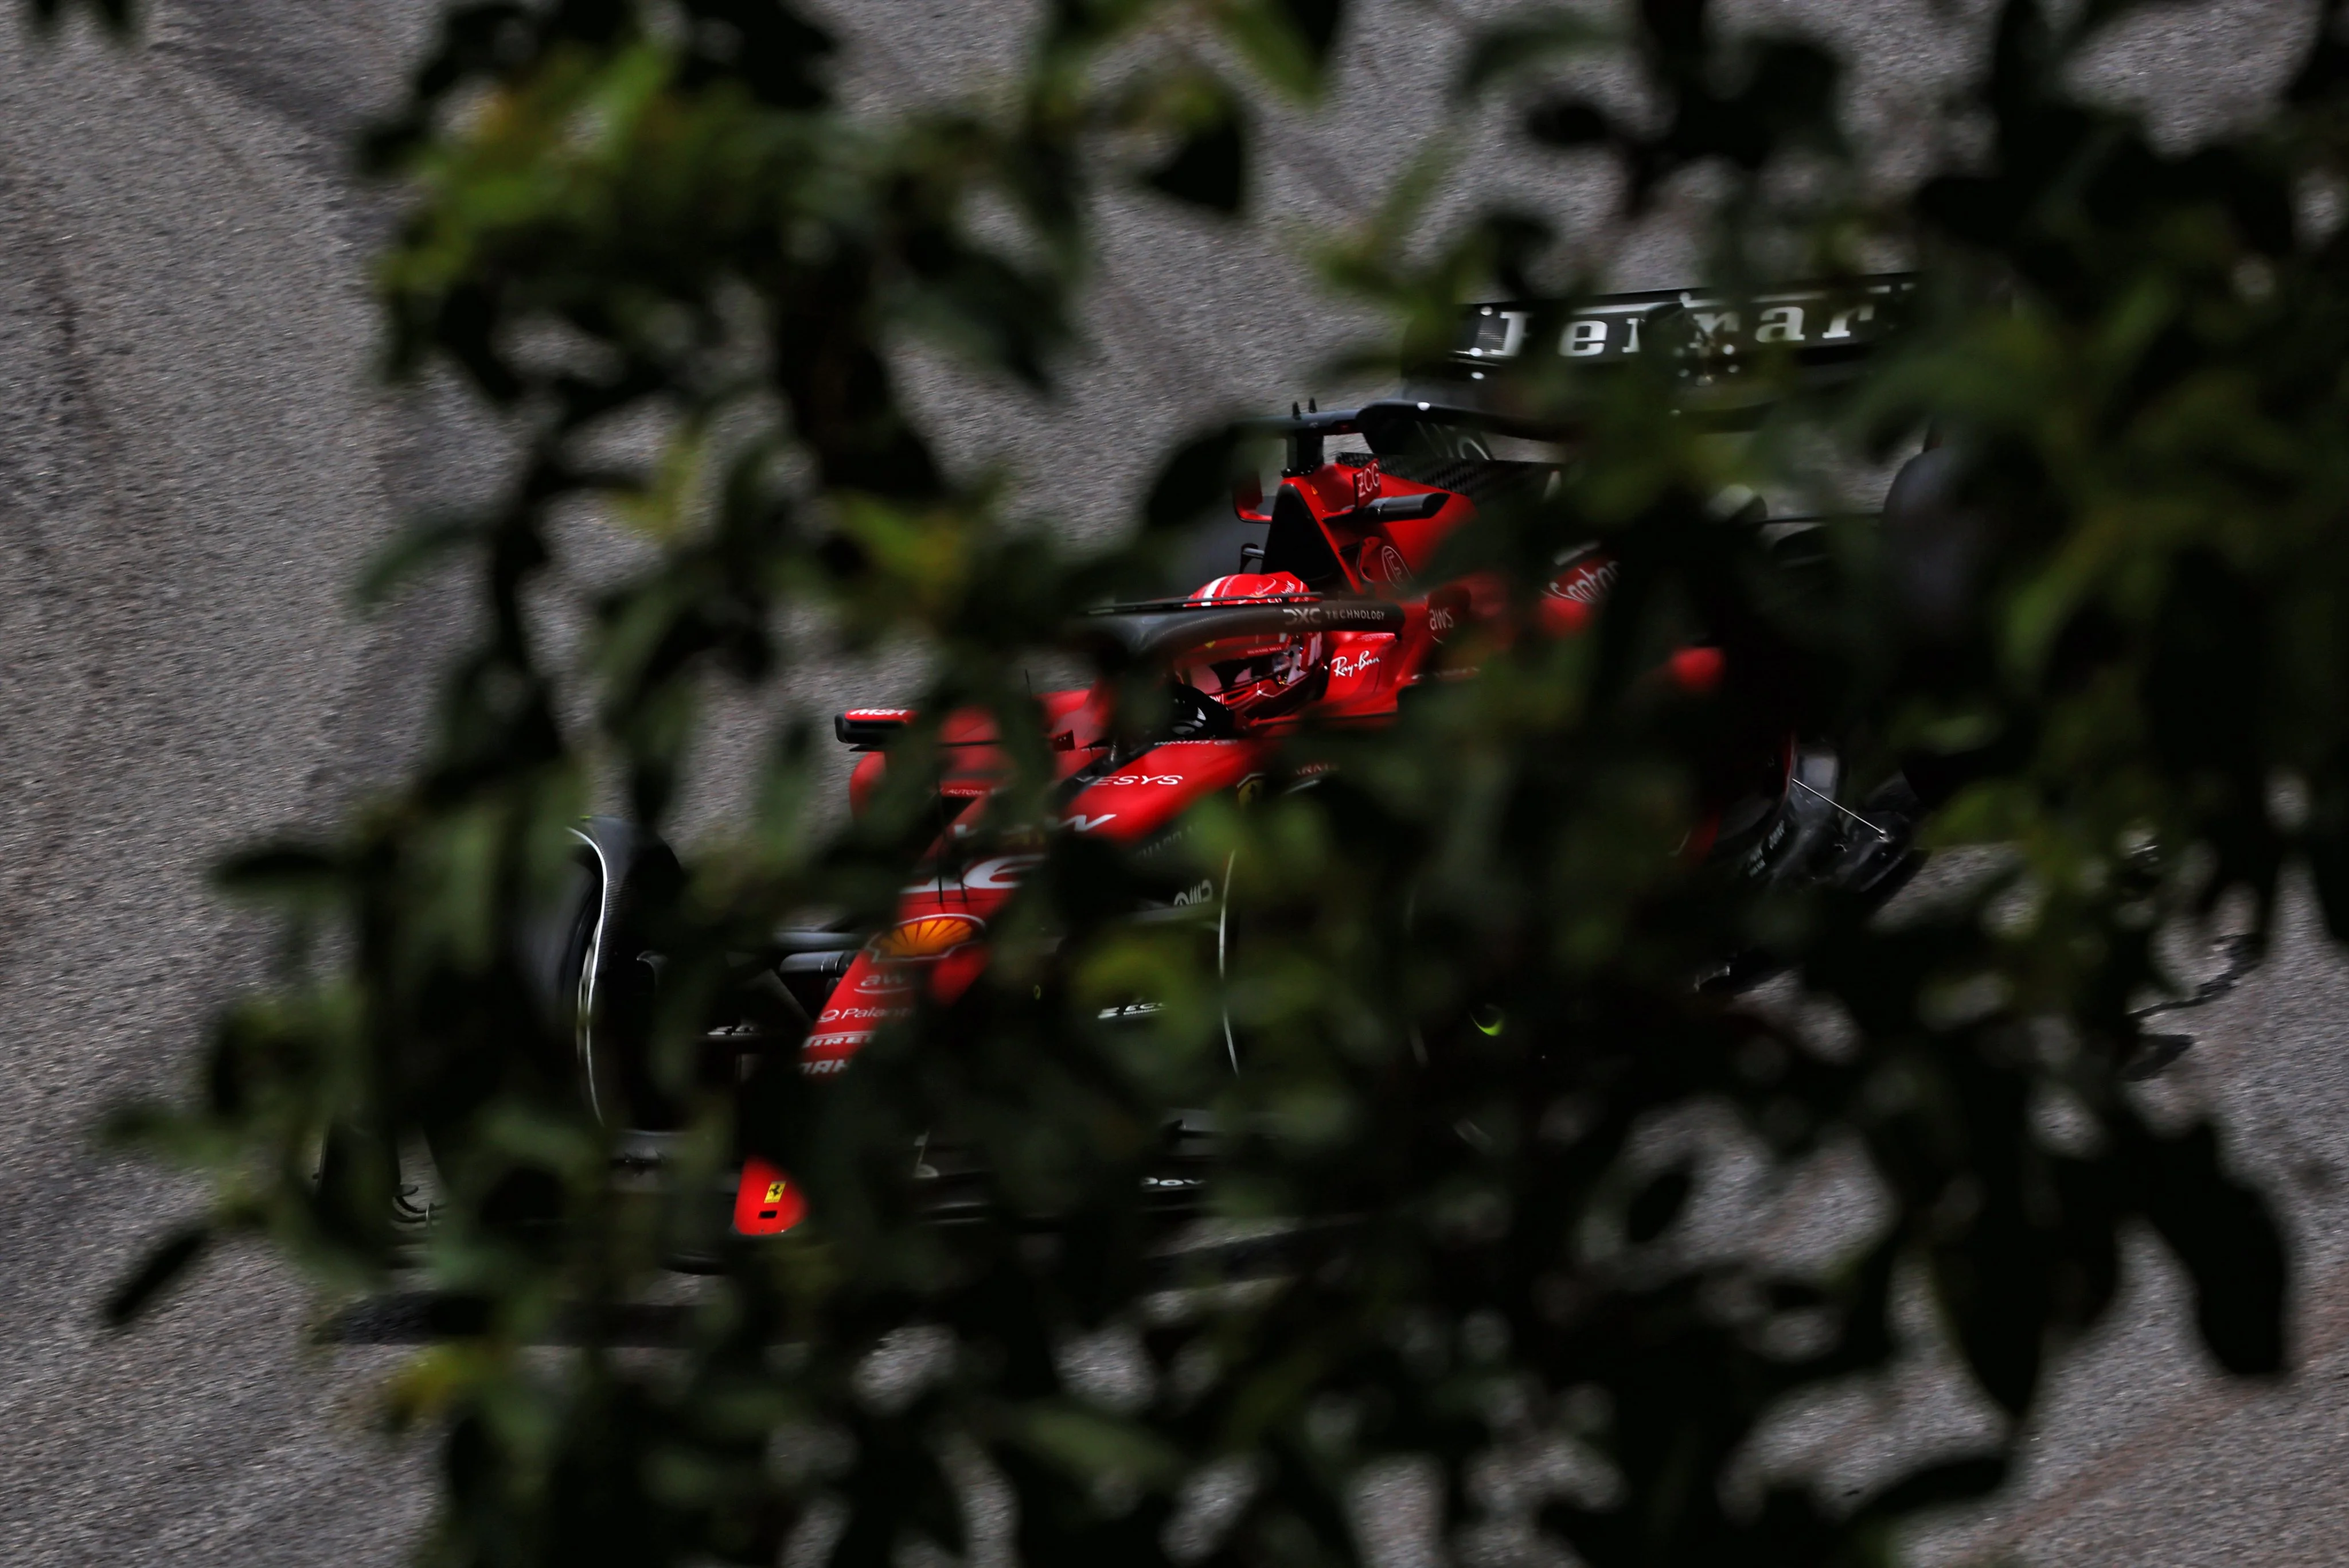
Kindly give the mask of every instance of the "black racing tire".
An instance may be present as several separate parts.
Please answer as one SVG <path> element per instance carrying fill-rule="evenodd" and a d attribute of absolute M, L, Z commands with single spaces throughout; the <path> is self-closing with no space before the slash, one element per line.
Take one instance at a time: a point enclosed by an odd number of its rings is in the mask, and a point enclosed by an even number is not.
<path fill-rule="evenodd" d="M 1219 1013 L 1229 1067 L 1236 1077 L 1243 1069 L 1229 1003 L 1229 992 L 1237 949 L 1242 934 L 1233 918 L 1232 893 L 1238 865 L 1236 850 L 1226 859 L 1213 893 L 1216 909 L 1215 938 Z"/>
<path fill-rule="evenodd" d="M 573 1083 L 586 1109 L 603 1125 L 629 1130 L 667 1131 L 678 1126 L 679 1112 L 654 1078 L 649 1051 L 659 961 L 647 933 L 647 916 L 674 891 L 682 874 L 675 853 L 657 837 L 617 818 L 595 817 L 574 827 L 579 846 L 571 872 L 553 909 L 526 940 L 525 965 L 554 1038 L 564 1043 L 567 1059 L 548 1065 Z"/>

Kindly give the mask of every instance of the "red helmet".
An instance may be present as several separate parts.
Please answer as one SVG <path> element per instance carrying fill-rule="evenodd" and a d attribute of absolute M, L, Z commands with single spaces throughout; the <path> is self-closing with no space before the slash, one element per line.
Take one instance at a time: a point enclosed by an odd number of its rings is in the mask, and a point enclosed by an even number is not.
<path fill-rule="evenodd" d="M 1219 705 L 1235 719 L 1245 721 L 1270 718 L 1303 704 L 1318 691 L 1323 671 L 1324 639 L 1319 631 L 1268 633 L 1253 638 L 1211 643 L 1185 656 L 1188 661 L 1175 670 L 1176 678 Z M 1214 580 L 1193 596 L 1194 601 L 1229 604 L 1317 597 L 1295 574 L 1236 574 Z"/>

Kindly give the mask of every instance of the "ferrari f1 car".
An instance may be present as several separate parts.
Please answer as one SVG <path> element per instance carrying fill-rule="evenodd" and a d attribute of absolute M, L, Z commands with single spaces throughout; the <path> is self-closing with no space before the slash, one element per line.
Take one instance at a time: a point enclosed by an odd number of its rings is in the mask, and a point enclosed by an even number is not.
<path fill-rule="evenodd" d="M 1531 312 L 1488 306 L 1470 317 L 1451 401 L 1413 396 L 1273 422 L 1288 447 L 1277 484 L 1236 501 L 1236 519 L 1250 535 L 1231 571 L 1180 597 L 1108 607 L 1085 618 L 1077 638 L 1110 652 L 1118 668 L 1156 670 L 1167 698 L 1165 720 L 1138 741 L 1114 711 L 1118 685 L 1111 680 L 1040 695 L 1049 746 L 1060 776 L 1059 830 L 1142 850 L 1210 796 L 1247 797 L 1274 778 L 1281 739 L 1306 726 L 1378 725 L 1442 671 L 1446 639 L 1506 613 L 1506 594 L 1485 579 L 1429 580 L 1439 545 L 1481 507 L 1554 483 L 1557 463 L 1495 458 L 1495 435 L 1526 434 L 1474 401 L 1475 367 L 1521 351 Z M 956 822 L 973 819 L 1008 770 L 989 718 L 956 712 L 942 719 L 941 835 L 884 929 L 781 931 L 756 976 L 758 1021 L 713 1032 L 705 1044 L 720 1057 L 784 1055 L 812 1079 L 843 1075 L 884 1026 L 912 1012 L 917 991 L 944 1002 L 969 986 L 989 962 L 989 925 L 1041 857 L 1033 848 L 969 856 L 957 846 Z M 655 1135 L 667 1116 L 645 1057 L 646 1021 L 660 969 L 632 913 L 648 879 L 674 872 L 668 851 L 621 821 L 583 825 L 578 898 L 545 957 L 548 981 L 574 1020 L 580 1091 L 605 1121 Z M 1812 879 L 1882 895 L 1909 867 L 1913 799 L 1894 786 L 1855 800 L 1833 747 L 1781 733 L 1760 742 L 1747 784 L 1715 805 L 1696 850 L 1761 880 Z M 1603 550 L 1591 546 L 1558 563 L 1538 600 L 1545 630 L 1575 636 L 1601 608 L 1619 568 Z M 1559 351 L 1640 352 L 1640 322 L 1692 302 L 1666 295 L 1605 302 L 1564 322 Z M 909 710 L 869 706 L 838 715 L 837 739 L 860 753 L 848 783 L 852 810 L 864 809 L 889 763 L 889 743 L 916 719 Z M 734 1229 L 755 1235 L 791 1229 L 806 1210 L 786 1174 L 749 1158 L 735 1187 Z M 1696 691 L 1720 679 L 1721 655 L 1692 646 L 1670 656 L 1660 678 Z M 1819 311 L 1822 359 L 1848 349 L 1857 310 Z M 1226 889 L 1212 877 L 1173 895 L 1219 921 Z M 1758 325 L 1801 331 L 1805 308 L 1789 295 Z M 1719 365 L 1737 317 L 1715 312 L 1709 363 Z M 1196 1179 L 1174 1175 L 1164 1185 L 1177 1194 Z M 1176 1147 L 1201 1128 L 1174 1128 Z"/>

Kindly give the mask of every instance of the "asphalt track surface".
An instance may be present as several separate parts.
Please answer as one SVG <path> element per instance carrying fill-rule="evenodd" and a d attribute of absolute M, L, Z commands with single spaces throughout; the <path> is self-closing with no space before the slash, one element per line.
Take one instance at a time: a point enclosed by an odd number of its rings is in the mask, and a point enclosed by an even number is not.
<path fill-rule="evenodd" d="M 462 618 L 426 595 L 363 623 L 347 607 L 354 570 L 408 512 L 475 493 L 493 476 L 494 441 L 446 394 L 377 389 L 366 271 L 388 204 L 350 180 L 343 150 L 353 125 L 391 90 L 426 18 L 410 0 L 171 0 L 151 14 L 145 47 L 125 57 L 77 37 L 36 47 L 0 7 L 0 1561 L 12 1564 L 387 1564 L 403 1557 L 428 1511 L 429 1455 L 370 1435 L 367 1392 L 396 1351 L 300 1349 L 311 1301 L 284 1268 L 253 1253 L 221 1257 L 133 1335 L 98 1332 L 96 1304 L 144 1242 L 192 1202 L 187 1187 L 92 1147 L 91 1125 L 124 1096 L 178 1091 L 208 1010 L 266 971 L 265 932 L 206 893 L 202 869 L 222 849 L 285 822 L 317 821 L 401 764 L 420 722 L 417 673 L 452 642 Z M 2319 1563 L 2349 1556 L 2349 1071 L 2340 1049 L 2349 972 L 2304 920 L 2264 972 L 2188 1022 L 2198 1042 L 2153 1092 L 2223 1111 L 2239 1160 L 2278 1195 L 2297 1243 L 2299 1374 L 2274 1386 L 2223 1380 L 2194 1345 L 2175 1274 L 2140 1247 L 2123 1311 L 2067 1360 L 2034 1427 L 2028 1469 L 1994 1511 L 1948 1521 L 1918 1542 L 1921 1559 L 2073 1564 Z M 1361 326 L 1309 289 L 1295 242 L 1314 224 L 1367 216 L 1384 183 L 1451 120 L 1444 92 L 1458 11 L 1388 0 L 1358 7 L 1332 103 L 1280 123 L 1260 198 L 1286 226 L 1249 241 L 1142 202 L 1121 205 L 1104 234 L 1090 350 L 1057 402 L 1028 399 L 925 363 L 915 380 L 966 460 L 1009 462 L 1041 510 L 1077 528 L 1108 526 L 1174 424 L 1333 388 L 1314 368 Z M 2149 107 L 2181 144 L 2256 110 L 2310 26 L 2303 5 L 2242 0 L 2163 12 L 2113 41 L 2092 72 L 2102 89 Z M 1979 5 L 1749 0 L 1735 15 L 1831 33 L 1858 64 L 1848 119 L 1881 178 L 1896 181 L 1922 162 L 1920 102 L 1980 59 Z M 880 103 L 975 88 L 1016 59 L 1026 5 L 846 0 L 857 91 Z M 1796 1414 L 1762 1461 L 1821 1459 L 1837 1487 L 1858 1487 L 1899 1454 L 1961 1443 L 1984 1418 L 1956 1382 L 1928 1368 Z M 1609 181 L 1595 165 L 1469 157 L 1444 202 L 1522 195 L 1588 224 L 1604 208 Z M 1591 242 L 1626 287 L 1697 281 L 1671 206 L 1651 223 Z M 1402 1471 L 1365 1498 L 1373 1556 L 1395 1567 L 1433 1561 L 1423 1490 Z M 1530 1455 L 1496 1469 L 1487 1498 L 1501 1514 L 1567 1476 Z M 811 670 L 800 691 L 819 710 L 902 670 Z M 748 712 L 711 774 L 755 744 L 760 715 Z"/>

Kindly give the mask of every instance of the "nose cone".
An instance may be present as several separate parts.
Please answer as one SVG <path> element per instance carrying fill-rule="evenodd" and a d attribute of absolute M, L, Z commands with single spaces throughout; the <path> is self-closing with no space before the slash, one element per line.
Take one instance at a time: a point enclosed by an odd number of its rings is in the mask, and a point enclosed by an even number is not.
<path fill-rule="evenodd" d="M 734 1211 L 735 1230 L 744 1235 L 775 1235 L 790 1231 L 805 1218 L 808 1207 L 801 1189 L 782 1171 L 762 1159 L 754 1156 L 745 1160 L 739 1181 Z"/>

